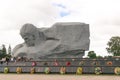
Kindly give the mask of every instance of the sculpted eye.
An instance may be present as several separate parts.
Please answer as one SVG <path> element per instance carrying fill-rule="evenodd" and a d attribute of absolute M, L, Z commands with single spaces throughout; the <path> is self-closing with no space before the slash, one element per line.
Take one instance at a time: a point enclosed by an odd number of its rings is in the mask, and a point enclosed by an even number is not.
<path fill-rule="evenodd" d="M 26 40 L 29 38 L 24 38 Z"/>

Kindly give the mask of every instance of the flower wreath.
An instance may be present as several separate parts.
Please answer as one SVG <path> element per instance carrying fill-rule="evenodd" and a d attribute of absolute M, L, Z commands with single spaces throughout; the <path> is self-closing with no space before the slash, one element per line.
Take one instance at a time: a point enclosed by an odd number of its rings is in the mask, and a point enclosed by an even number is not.
<path fill-rule="evenodd" d="M 66 68 L 65 67 L 61 67 L 60 70 L 60 74 L 65 74 L 66 72 Z"/>
<path fill-rule="evenodd" d="M 95 70 L 95 74 L 101 74 L 102 73 L 102 69 L 100 67 L 96 67 Z"/>
<path fill-rule="evenodd" d="M 82 67 L 78 67 L 77 70 L 76 74 L 82 74 Z"/>
<path fill-rule="evenodd" d="M 71 64 L 72 63 L 68 61 L 67 63 L 66 61 L 66 66 L 70 66 Z"/>
<path fill-rule="evenodd" d="M 84 65 L 84 61 L 80 61 L 79 64 L 80 66 Z"/>
<path fill-rule="evenodd" d="M 45 68 L 45 73 L 48 74 L 50 73 L 50 68 L 48 67 Z"/>
<path fill-rule="evenodd" d="M 18 74 L 22 72 L 22 68 L 21 67 L 17 67 L 16 70 L 16 71 Z"/>
<path fill-rule="evenodd" d="M 32 62 L 32 66 L 36 66 L 38 64 L 35 62 L 36 61 Z"/>
<path fill-rule="evenodd" d="M 107 64 L 108 66 L 112 66 L 113 62 L 112 64 L 112 61 L 108 61 Z"/>
<path fill-rule="evenodd" d="M 54 66 L 58 66 L 59 64 L 56 60 L 54 63 Z"/>
<path fill-rule="evenodd" d="M 30 73 L 33 74 L 35 73 L 35 68 L 33 66 L 30 70 Z"/>
<path fill-rule="evenodd" d="M 9 68 L 7 67 L 4 68 L 4 73 L 8 73 L 9 72 Z"/>
<path fill-rule="evenodd" d="M 114 73 L 118 75 L 120 75 L 120 67 L 116 67 L 114 70 Z"/>

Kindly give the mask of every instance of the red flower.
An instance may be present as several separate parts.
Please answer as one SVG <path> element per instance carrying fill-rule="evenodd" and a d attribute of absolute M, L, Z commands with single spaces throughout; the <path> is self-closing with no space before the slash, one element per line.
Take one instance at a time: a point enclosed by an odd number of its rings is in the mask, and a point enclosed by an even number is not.
<path fill-rule="evenodd" d="M 72 64 L 70 62 L 66 62 L 66 65 L 69 66 Z"/>
<path fill-rule="evenodd" d="M 108 60 L 107 65 L 112 66 L 112 62 L 110 60 L 109 62 Z"/>
<path fill-rule="evenodd" d="M 56 66 L 58 66 L 58 62 L 56 60 L 54 64 Z"/>
<path fill-rule="evenodd" d="M 37 65 L 36 62 L 32 62 L 32 66 L 36 66 Z"/>

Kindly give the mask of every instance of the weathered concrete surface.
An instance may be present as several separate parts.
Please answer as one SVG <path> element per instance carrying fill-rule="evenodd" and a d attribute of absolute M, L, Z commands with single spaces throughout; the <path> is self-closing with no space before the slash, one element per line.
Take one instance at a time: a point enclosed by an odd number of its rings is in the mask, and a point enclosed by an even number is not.
<path fill-rule="evenodd" d="M 46 58 L 53 57 L 65 57 L 63 58 L 72 57 L 82 57 L 84 55 L 84 51 L 89 50 L 89 46 L 90 42 L 89 37 L 90 36 L 89 31 L 89 24 L 82 23 L 76 22 L 63 22 L 59 23 L 54 24 L 51 28 L 44 28 L 46 29 L 40 28 L 40 29 L 35 27 L 35 26 L 31 24 L 27 24 L 23 25 L 23 26 L 20 31 L 20 35 L 21 35 L 25 42 L 16 46 L 13 51 L 13 55 L 16 56 L 27 56 L 29 58 L 48 57 Z"/>

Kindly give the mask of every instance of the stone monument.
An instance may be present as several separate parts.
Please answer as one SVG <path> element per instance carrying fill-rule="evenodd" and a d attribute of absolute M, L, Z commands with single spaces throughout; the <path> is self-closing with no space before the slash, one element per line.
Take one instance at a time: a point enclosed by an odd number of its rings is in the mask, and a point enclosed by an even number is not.
<path fill-rule="evenodd" d="M 85 51 L 89 50 L 90 38 L 89 40 L 90 35 L 89 28 L 89 24 L 82 23 L 78 22 L 57 22 L 59 23 L 55 23 L 51 28 L 38 28 L 33 25 L 34 24 L 27 23 L 29 24 L 24 24 L 21 29 L 20 32 L 21 37 L 24 39 L 24 43 L 18 44 L 13 50 L 13 56 L 15 57 L 24 56 L 28 58 L 32 58 L 36 59 L 41 58 L 82 58 L 82 55 L 83 57 Z"/>

